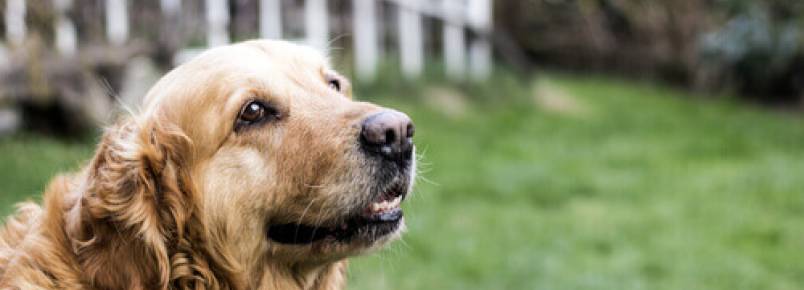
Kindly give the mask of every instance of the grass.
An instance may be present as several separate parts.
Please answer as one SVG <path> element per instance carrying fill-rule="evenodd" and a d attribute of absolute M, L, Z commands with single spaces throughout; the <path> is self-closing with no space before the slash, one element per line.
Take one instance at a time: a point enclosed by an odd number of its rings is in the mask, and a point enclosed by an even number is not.
<path fill-rule="evenodd" d="M 91 156 L 94 146 L 91 140 L 73 141 L 67 142 L 38 135 L 18 135 L 11 138 L 0 139 L 0 215 L 0 221 L 13 212 L 15 203 L 25 200 L 39 200 L 48 181 L 57 174 L 78 169 Z"/>
<path fill-rule="evenodd" d="M 437 95 L 427 88 L 439 83 L 438 79 L 418 84 L 399 82 L 389 76 L 373 86 L 357 88 L 359 97 L 408 112 L 417 123 L 416 143 L 424 158 L 417 190 L 405 205 L 409 230 L 404 239 L 381 253 L 354 259 L 350 271 L 350 289 L 799 289 L 804 283 L 804 193 L 804 123 L 800 117 L 775 113 L 723 100 L 709 100 L 660 86 L 594 77 L 550 76 L 539 83 L 551 98 L 568 99 L 578 110 L 558 110 L 534 101 L 532 82 L 502 74 L 486 84 L 446 87 L 449 97 Z M 13 202 L 39 192 L 53 172 L 77 167 L 77 161 L 90 157 L 91 144 L 62 144 L 46 138 L 28 136 L 0 141 L 0 211 L 8 213 Z M 461 109 L 449 114 L 442 108 L 444 98 Z"/>

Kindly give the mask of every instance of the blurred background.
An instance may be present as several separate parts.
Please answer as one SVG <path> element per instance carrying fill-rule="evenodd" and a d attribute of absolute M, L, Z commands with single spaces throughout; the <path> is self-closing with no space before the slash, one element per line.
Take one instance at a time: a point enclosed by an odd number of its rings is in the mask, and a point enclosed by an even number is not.
<path fill-rule="evenodd" d="M 55 173 L 77 169 L 91 156 L 102 127 L 121 114 L 123 105 L 135 109 L 148 88 L 165 72 L 208 47 L 254 38 L 280 38 L 309 44 L 328 52 L 337 68 L 354 79 L 356 97 L 409 112 L 416 123 L 421 169 L 416 192 L 405 206 L 409 229 L 403 240 L 379 254 L 355 259 L 350 270 L 350 289 L 803 289 L 804 279 L 804 1 L 792 0 L 494 0 L 0 0 L 0 214 L 11 214 L 15 202 L 36 198 Z"/>

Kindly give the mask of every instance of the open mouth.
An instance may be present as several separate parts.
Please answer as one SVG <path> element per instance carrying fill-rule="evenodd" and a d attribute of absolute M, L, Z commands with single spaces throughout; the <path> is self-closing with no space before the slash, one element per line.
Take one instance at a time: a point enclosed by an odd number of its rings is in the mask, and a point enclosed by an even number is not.
<path fill-rule="evenodd" d="M 273 241 L 284 244 L 307 244 L 327 239 L 332 241 L 343 242 L 348 242 L 356 239 L 360 239 L 372 241 L 395 232 L 400 227 L 403 216 L 403 212 L 400 206 L 405 196 L 406 190 L 405 185 L 396 185 L 387 190 L 372 202 L 359 213 L 341 223 L 329 226 L 314 226 L 296 223 L 270 225 L 268 229 L 268 237 Z"/>

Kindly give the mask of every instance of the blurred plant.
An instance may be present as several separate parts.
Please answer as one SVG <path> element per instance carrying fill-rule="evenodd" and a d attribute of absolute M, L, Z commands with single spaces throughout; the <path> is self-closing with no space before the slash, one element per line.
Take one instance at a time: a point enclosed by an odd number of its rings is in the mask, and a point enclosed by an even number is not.
<path fill-rule="evenodd" d="M 761 96 L 770 101 L 793 97 L 801 97 L 802 90 L 797 83 L 804 81 L 802 57 L 804 56 L 803 31 L 797 18 L 804 15 L 796 15 L 795 3 L 790 5 L 740 1 L 727 1 L 725 8 L 735 15 L 717 30 L 702 35 L 700 45 L 702 64 L 712 66 L 727 84 L 735 87 L 744 94 Z"/>

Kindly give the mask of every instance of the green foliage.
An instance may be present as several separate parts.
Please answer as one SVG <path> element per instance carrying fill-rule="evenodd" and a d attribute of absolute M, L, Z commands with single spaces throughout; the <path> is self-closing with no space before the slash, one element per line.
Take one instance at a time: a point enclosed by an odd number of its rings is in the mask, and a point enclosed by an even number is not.
<path fill-rule="evenodd" d="M 702 35 L 700 43 L 703 64 L 709 66 L 731 81 L 730 85 L 737 88 L 743 93 L 756 96 L 788 96 L 799 97 L 800 84 L 796 84 L 799 80 L 803 64 L 801 59 L 804 55 L 804 32 L 801 28 L 800 18 L 804 17 L 804 11 L 795 7 L 804 7 L 799 3 L 790 3 L 767 1 L 752 2 L 744 1 L 727 1 L 722 6 L 733 15 L 724 25 L 709 33 Z"/>
<path fill-rule="evenodd" d="M 585 78 L 554 76 L 539 81 L 560 90 L 563 98 L 571 97 L 586 109 L 570 114 L 535 105 L 531 83 L 502 72 L 485 84 L 448 86 L 466 99 L 465 112 L 449 115 L 434 102 L 429 87 L 442 81 L 436 76 L 421 83 L 404 82 L 392 75 L 379 79 L 377 85 L 356 87 L 356 97 L 407 111 L 417 123 L 417 151 L 422 157 L 416 192 L 405 202 L 408 231 L 403 240 L 379 254 L 355 259 L 350 270 L 350 289 L 769 289 L 799 289 L 804 283 L 804 253 L 804 224 L 799 213 L 804 212 L 804 178 L 804 126 L 799 117 L 767 112 L 734 103 L 690 96 L 668 88 L 596 77 Z M 0 188 L 3 212 L 9 212 L 12 202 L 39 193 L 52 173 L 77 166 L 76 161 L 88 158 L 93 148 L 87 144 L 62 144 L 46 138 L 28 136 L 0 142 Z"/>

